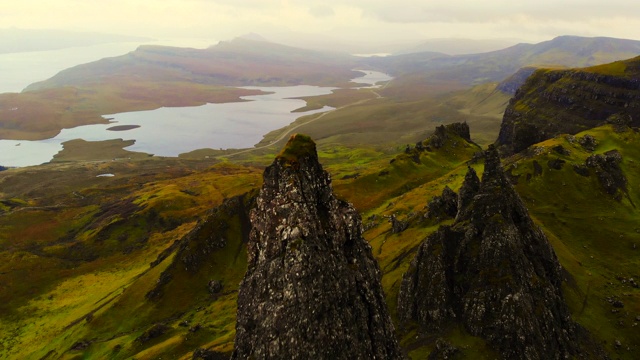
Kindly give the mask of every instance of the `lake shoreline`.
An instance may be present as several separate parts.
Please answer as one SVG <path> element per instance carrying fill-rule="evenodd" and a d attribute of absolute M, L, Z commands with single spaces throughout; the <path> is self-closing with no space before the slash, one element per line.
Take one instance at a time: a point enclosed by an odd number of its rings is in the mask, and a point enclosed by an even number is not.
<path fill-rule="evenodd" d="M 105 143 L 120 138 L 121 144 L 126 145 L 117 152 L 121 157 L 122 151 L 149 156 L 176 157 L 201 150 L 212 149 L 228 150 L 235 149 L 249 149 L 260 143 L 266 134 L 287 127 L 301 117 L 329 111 L 336 108 L 325 105 L 318 105 L 304 112 L 295 112 L 309 105 L 308 100 L 324 96 L 329 96 L 335 92 L 349 89 L 301 85 L 284 87 L 247 86 L 238 89 L 260 92 L 259 95 L 240 96 L 240 101 L 185 107 L 163 107 L 153 110 L 108 114 L 101 116 L 106 121 L 101 124 L 85 125 L 63 130 L 55 137 L 39 141 L 9 140 L 0 140 L 0 166 L 31 166 L 51 161 L 72 160 L 87 160 L 83 154 L 74 154 L 78 146 L 71 148 L 65 144 L 74 140 L 83 140 L 86 144 L 79 148 L 85 148 L 93 143 L 106 150 Z M 356 70 L 362 72 L 364 76 L 352 79 L 353 83 L 374 86 L 380 76 L 390 79 L 388 75 L 376 72 Z M 110 143 L 110 150 L 114 143 Z"/>

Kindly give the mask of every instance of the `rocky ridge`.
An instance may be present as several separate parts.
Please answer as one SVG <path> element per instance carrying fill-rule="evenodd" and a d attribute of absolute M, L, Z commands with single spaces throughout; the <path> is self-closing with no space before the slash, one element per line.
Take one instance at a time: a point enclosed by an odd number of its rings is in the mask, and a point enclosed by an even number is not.
<path fill-rule="evenodd" d="M 211 210 L 204 219 L 198 222 L 194 229 L 162 253 L 158 257 L 151 265 L 152 267 L 158 265 L 175 251 L 176 255 L 170 265 L 160 275 L 154 287 L 145 296 L 148 300 L 157 301 L 162 298 L 169 283 L 177 277 L 187 274 L 193 278 L 196 273 L 204 277 L 204 273 L 200 274 L 202 268 L 216 264 L 211 255 L 228 246 L 228 237 L 237 236 L 241 238 L 241 243 L 247 243 L 250 225 L 247 212 L 254 206 L 256 195 L 254 191 L 245 194 L 227 199 L 219 206 Z M 213 294 L 219 293 L 222 289 L 223 283 L 218 279 L 210 279 L 202 278 L 202 288 Z M 232 225 L 231 218 L 238 218 L 237 224 Z"/>
<path fill-rule="evenodd" d="M 485 154 L 485 168 L 481 183 L 471 168 L 460 190 L 458 214 L 453 226 L 442 226 L 422 243 L 403 278 L 398 300 L 398 314 L 402 323 L 416 321 L 425 332 L 438 332 L 453 323 L 461 323 L 471 335 L 483 337 L 506 359 L 559 359 L 588 356 L 589 348 L 586 332 L 572 321 L 561 291 L 562 270 L 554 252 L 544 234 L 532 221 L 525 206 L 513 188 L 501 167 L 497 150 L 491 146 Z"/>
<path fill-rule="evenodd" d="M 239 289 L 235 347 L 232 358 L 331 359 L 395 359 L 403 357 L 397 342 L 380 283 L 381 274 L 368 243 L 363 239 L 361 218 L 353 206 L 334 197 L 329 176 L 318 161 L 315 145 L 310 138 L 298 134 L 292 136 L 285 148 L 264 172 L 264 183 L 250 216 L 252 227 L 248 244 L 248 269 Z"/>
<path fill-rule="evenodd" d="M 539 70 L 529 77 L 510 101 L 505 113 L 497 142 L 503 155 L 510 155 L 521 151 L 534 144 L 564 133 L 573 134 L 608 123 L 618 126 L 627 126 L 636 127 L 640 126 L 640 118 L 637 114 L 640 109 L 640 57 L 585 69 L 555 70 Z"/>
<path fill-rule="evenodd" d="M 462 122 L 460 123 L 453 123 L 436 127 L 434 133 L 425 140 L 417 142 L 414 147 L 407 145 L 404 152 L 407 155 L 416 163 L 420 163 L 420 155 L 424 152 L 431 152 L 444 147 L 448 142 L 452 142 L 452 147 L 457 147 L 459 142 L 473 144 L 475 145 L 471 139 L 470 134 L 470 128 L 466 122 Z M 396 160 L 395 158 L 392 162 Z"/>

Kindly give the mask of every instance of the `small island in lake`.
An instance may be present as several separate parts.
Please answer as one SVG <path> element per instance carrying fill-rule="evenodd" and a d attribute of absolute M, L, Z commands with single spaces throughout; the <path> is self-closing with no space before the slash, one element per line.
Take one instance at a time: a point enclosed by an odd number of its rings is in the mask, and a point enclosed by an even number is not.
<path fill-rule="evenodd" d="M 126 131 L 141 127 L 138 125 L 117 125 L 119 126 L 115 126 L 108 128 L 107 129 L 107 130 L 112 131 Z"/>

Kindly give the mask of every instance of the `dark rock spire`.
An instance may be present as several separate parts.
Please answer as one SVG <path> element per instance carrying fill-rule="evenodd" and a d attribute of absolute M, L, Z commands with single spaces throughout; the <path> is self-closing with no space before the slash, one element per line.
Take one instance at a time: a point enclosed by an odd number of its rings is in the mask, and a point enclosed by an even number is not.
<path fill-rule="evenodd" d="M 585 339 L 584 330 L 572 321 L 561 291 L 561 267 L 545 235 L 532 221 L 526 208 L 506 177 L 501 167 L 498 153 L 493 146 L 485 152 L 485 169 L 479 187 L 475 173 L 471 168 L 460 191 L 460 208 L 453 226 L 443 226 L 423 242 L 403 279 L 399 296 L 398 311 L 401 321 L 417 321 L 425 331 L 436 331 L 453 322 L 461 323 L 473 335 L 483 337 L 507 359 L 562 359 L 575 356 L 580 350 Z"/>
<path fill-rule="evenodd" d="M 472 201 L 475 194 L 479 191 L 480 185 L 480 181 L 474 169 L 469 166 L 462 185 L 459 191 L 457 202 L 457 213 L 456 218 L 460 217 L 464 211 Z"/>
<path fill-rule="evenodd" d="M 315 145 L 309 137 L 294 134 L 273 163 L 264 171 L 264 183 L 251 217 L 252 228 L 248 245 L 248 269 L 239 289 L 235 348 L 232 359 L 393 359 L 402 358 L 385 302 L 380 281 L 380 271 L 368 244 L 363 238 L 360 216 L 351 205 L 335 198 L 328 175 L 318 161 Z"/>

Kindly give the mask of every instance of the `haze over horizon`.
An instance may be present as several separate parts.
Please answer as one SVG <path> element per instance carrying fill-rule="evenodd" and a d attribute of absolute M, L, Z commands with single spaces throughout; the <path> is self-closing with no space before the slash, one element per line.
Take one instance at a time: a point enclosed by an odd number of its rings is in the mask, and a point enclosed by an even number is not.
<path fill-rule="evenodd" d="M 498 39 L 513 42 L 540 42 L 560 35 L 603 36 L 640 40 L 640 3 L 618 0 L 604 2 L 591 0 L 583 1 L 571 0 L 560 3 L 550 0 L 542 0 L 535 3 L 515 3 L 503 0 L 493 0 L 480 3 L 461 0 L 452 0 L 447 2 L 399 0 L 390 5 L 381 1 L 350 0 L 302 1 L 298 0 L 280 1 L 245 0 L 241 2 L 226 0 L 140 0 L 136 1 L 114 0 L 106 7 L 104 3 L 73 0 L 46 1 L 30 0 L 15 2 L 5 1 L 0 10 L 0 23 L 4 28 L 65 30 L 108 33 L 156 38 L 176 37 L 227 40 L 249 32 L 257 33 L 272 41 L 307 47 L 326 47 L 330 44 L 349 44 L 355 52 L 368 51 L 382 51 L 393 46 L 408 46 L 424 40 L 448 38 L 473 39 Z"/>

